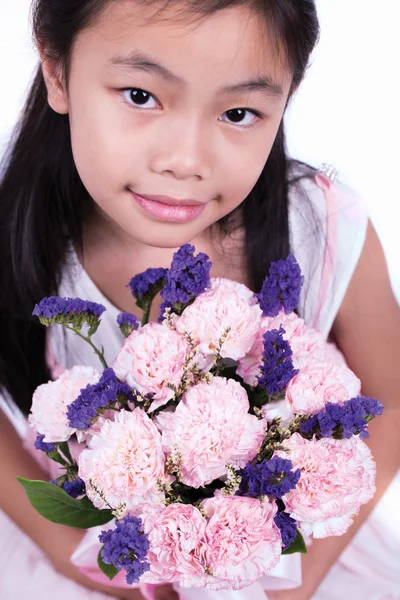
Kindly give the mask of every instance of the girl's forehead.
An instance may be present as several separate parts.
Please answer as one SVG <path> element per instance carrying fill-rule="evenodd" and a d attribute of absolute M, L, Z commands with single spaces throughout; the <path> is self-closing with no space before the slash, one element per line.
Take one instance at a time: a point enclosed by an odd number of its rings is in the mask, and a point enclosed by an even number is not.
<path fill-rule="evenodd" d="M 254 75 L 268 74 L 281 89 L 290 88 L 291 76 L 284 55 L 269 29 L 264 18 L 246 5 L 241 5 L 218 11 L 210 15 L 195 15 L 186 11 L 184 3 L 174 3 L 160 12 L 159 2 L 145 4 L 141 2 L 123 1 L 109 3 L 95 23 L 88 29 L 81 32 L 76 41 L 75 48 L 76 54 L 89 53 L 106 67 L 113 66 L 117 63 L 121 66 L 125 59 L 128 66 L 133 54 L 139 51 L 158 58 L 162 58 L 164 63 L 179 71 L 186 71 L 191 68 L 204 69 L 206 75 L 211 71 L 222 77 L 235 73 L 252 71 Z"/>

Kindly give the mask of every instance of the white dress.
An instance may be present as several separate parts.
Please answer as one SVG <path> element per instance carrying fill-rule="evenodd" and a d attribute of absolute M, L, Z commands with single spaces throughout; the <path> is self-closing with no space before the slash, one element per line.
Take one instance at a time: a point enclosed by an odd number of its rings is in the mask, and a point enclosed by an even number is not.
<path fill-rule="evenodd" d="M 292 251 L 301 265 L 306 281 L 301 300 L 301 313 L 307 323 L 319 329 L 327 337 L 360 255 L 364 242 L 368 218 L 362 200 L 346 187 L 338 183 L 333 185 L 321 174 L 315 180 L 302 182 L 312 202 L 315 220 L 298 195 L 292 192 L 290 207 L 290 227 Z M 400 477 L 398 475 L 372 514 L 334 566 L 314 596 L 314 600 L 400 600 L 400 526 L 393 523 L 396 497 L 400 491 Z M 33 600 L 105 600 L 110 597 L 82 587 L 58 573 L 41 551 L 4 513 L 0 511 L 0 600 L 25 600 L 28 596 Z M 103 304 L 107 309 L 97 335 L 97 343 L 105 347 L 106 359 L 110 363 L 118 351 L 123 340 L 115 321 L 119 311 L 101 293 L 73 255 L 70 259 L 59 290 L 59 296 L 76 296 Z M 178 589 L 181 600 L 265 600 L 267 589 L 298 587 L 301 579 L 300 556 L 284 557 L 271 575 L 247 588 L 237 592 Z M 97 357 L 82 340 L 59 327 L 49 329 L 49 361 L 68 369 L 77 363 L 100 367 Z M 26 436 L 27 427 L 26 420 L 17 408 L 8 404 L 0 396 L 0 406 L 10 417 L 22 437 Z"/>

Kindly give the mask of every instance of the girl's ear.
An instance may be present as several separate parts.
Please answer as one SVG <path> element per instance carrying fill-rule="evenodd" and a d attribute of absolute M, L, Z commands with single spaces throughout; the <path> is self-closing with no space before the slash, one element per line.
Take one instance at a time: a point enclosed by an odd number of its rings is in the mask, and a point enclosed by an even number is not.
<path fill-rule="evenodd" d="M 53 58 L 49 58 L 45 53 L 40 52 L 42 68 L 44 78 L 48 94 L 48 102 L 51 108 L 56 112 L 60 114 L 67 114 L 69 111 L 68 102 L 67 89 L 61 67 Z"/>

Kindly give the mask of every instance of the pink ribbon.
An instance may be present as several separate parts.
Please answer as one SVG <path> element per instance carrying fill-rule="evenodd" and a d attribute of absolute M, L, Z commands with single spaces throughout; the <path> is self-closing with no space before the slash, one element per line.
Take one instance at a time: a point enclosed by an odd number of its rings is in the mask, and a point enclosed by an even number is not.
<path fill-rule="evenodd" d="M 324 260 L 323 264 L 320 290 L 316 312 L 312 326 L 318 329 L 318 325 L 321 312 L 327 297 L 334 269 L 334 263 L 337 245 L 338 233 L 337 210 L 338 212 L 337 197 L 334 186 L 329 178 L 322 174 L 318 174 L 315 179 L 317 185 L 321 188 L 324 193 L 326 202 L 326 243 Z"/>

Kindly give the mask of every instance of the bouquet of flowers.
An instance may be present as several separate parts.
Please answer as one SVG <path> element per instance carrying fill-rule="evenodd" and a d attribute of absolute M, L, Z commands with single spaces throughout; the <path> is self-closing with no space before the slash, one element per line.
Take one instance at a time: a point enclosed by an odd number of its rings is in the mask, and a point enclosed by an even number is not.
<path fill-rule="evenodd" d="M 293 255 L 273 264 L 258 295 L 242 284 L 223 278 L 210 278 L 211 264 L 207 256 L 187 244 L 176 251 L 170 269 L 149 269 L 131 280 L 130 289 L 144 315 L 141 324 L 133 314 L 122 313 L 117 322 L 126 339 L 111 366 L 106 365 L 103 350 L 93 340 L 105 309 L 101 305 L 79 299 L 53 297 L 42 299 L 33 312 L 45 326 L 62 325 L 87 341 L 100 358 L 101 371 L 79 364 L 35 391 L 29 422 L 37 432 L 36 447 L 60 465 L 61 475 L 50 483 L 20 479 L 33 506 L 49 520 L 84 529 L 105 525 L 100 536 L 99 568 L 111 579 L 122 571 L 128 584 L 176 582 L 185 587 L 238 590 L 253 583 L 277 565 L 282 554 L 307 551 L 303 535 L 319 538 L 346 533 L 361 505 L 370 500 L 375 490 L 375 463 L 363 438 L 368 437 L 367 424 L 384 409 L 378 401 L 360 395 L 360 382 L 346 365 L 341 354 L 316 331 L 309 328 L 295 312 L 304 278 Z M 159 322 L 148 322 L 153 299 L 160 293 L 163 300 Z"/>

